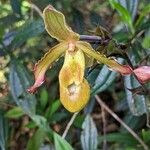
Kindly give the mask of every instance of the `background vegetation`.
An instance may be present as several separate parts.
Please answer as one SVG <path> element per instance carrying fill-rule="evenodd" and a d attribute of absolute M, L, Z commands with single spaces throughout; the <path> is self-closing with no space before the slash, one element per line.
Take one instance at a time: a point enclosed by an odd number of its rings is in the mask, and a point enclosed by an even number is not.
<path fill-rule="evenodd" d="M 136 67 L 142 65 L 150 65 L 150 4 L 148 0 L 120 0 L 116 1 L 112 0 L 107 1 L 103 0 L 37 0 L 27 1 L 25 0 L 0 0 L 0 150 L 21 150 L 25 149 L 30 150 L 50 150 L 54 149 L 61 150 L 81 149 L 86 150 L 137 150 L 150 149 L 150 129 L 149 115 L 150 105 L 150 84 L 140 85 L 138 81 L 132 76 L 121 76 L 120 74 L 110 71 L 106 66 L 94 64 L 95 67 L 86 69 L 86 77 L 90 83 L 91 87 L 91 98 L 87 107 L 78 114 L 72 114 L 63 108 L 59 100 L 58 81 L 58 73 L 62 65 L 63 59 L 62 57 L 47 73 L 46 83 L 41 87 L 35 95 L 27 94 L 27 88 L 33 84 L 33 75 L 32 70 L 34 65 L 48 49 L 50 47 L 56 44 L 56 41 L 49 36 L 45 30 L 41 13 L 48 4 L 51 4 L 63 13 L 66 17 L 68 23 L 72 26 L 73 30 L 81 34 L 94 35 L 98 35 L 105 40 L 110 34 L 120 47 L 114 47 L 112 42 L 106 45 L 97 43 L 93 43 L 93 47 L 108 56 L 115 56 L 119 61 Z M 70 130 L 68 126 L 72 123 Z M 103 29 L 104 27 L 108 33 Z"/>

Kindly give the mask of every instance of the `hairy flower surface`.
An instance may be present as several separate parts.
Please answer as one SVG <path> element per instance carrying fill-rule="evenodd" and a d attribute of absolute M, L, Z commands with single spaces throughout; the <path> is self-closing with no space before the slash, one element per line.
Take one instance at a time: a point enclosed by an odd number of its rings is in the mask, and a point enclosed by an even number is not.
<path fill-rule="evenodd" d="M 90 87 L 87 81 L 84 77 L 84 71 L 86 66 L 85 61 L 86 63 L 86 58 L 90 57 L 91 59 L 95 59 L 99 62 L 105 64 L 110 68 L 115 71 L 117 71 L 124 75 L 127 75 L 133 73 L 138 74 L 141 69 L 137 69 L 133 72 L 129 65 L 122 65 L 117 62 L 111 58 L 107 58 L 105 55 L 95 52 L 89 43 L 79 40 L 80 37 L 78 33 L 73 32 L 71 28 L 66 23 L 64 15 L 60 12 L 56 10 L 53 6 L 49 5 L 44 9 L 43 14 L 45 26 L 46 31 L 48 32 L 50 36 L 58 40 L 59 43 L 48 51 L 41 60 L 39 60 L 34 69 L 35 82 L 33 86 L 28 89 L 29 93 L 34 93 L 39 86 L 44 82 L 45 77 L 45 73 L 50 66 L 61 56 L 64 55 L 65 59 L 64 58 L 64 63 L 61 70 L 60 69 L 59 77 L 60 99 L 63 105 L 68 111 L 73 112 L 77 112 L 81 110 L 87 103 L 89 99 L 90 95 Z M 148 78 L 146 76 L 146 81 Z"/>

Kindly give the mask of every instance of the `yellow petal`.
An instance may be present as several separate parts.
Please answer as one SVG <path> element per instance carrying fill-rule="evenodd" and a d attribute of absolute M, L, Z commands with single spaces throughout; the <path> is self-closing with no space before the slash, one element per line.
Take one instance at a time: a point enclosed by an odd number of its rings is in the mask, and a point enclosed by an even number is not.
<path fill-rule="evenodd" d="M 31 93 L 35 92 L 36 89 L 44 82 L 45 74 L 46 71 L 54 61 L 56 61 L 58 58 L 59 57 L 68 49 L 68 43 L 64 42 L 61 43 L 52 48 L 46 53 L 42 59 L 38 61 L 38 62 L 35 66 L 34 70 L 35 82 L 33 86 L 28 89 L 29 92 Z"/>
<path fill-rule="evenodd" d="M 53 6 L 49 5 L 44 9 L 43 13 L 45 25 L 45 27 L 47 31 L 52 37 L 57 39 L 59 41 L 68 41 L 77 40 L 79 39 L 79 35 L 71 30 L 71 28 L 67 26 L 64 15 L 60 12 L 56 10 Z"/>
<path fill-rule="evenodd" d="M 78 41 L 76 45 L 77 48 L 80 49 L 88 55 L 93 57 L 94 58 L 98 61 L 106 65 L 111 69 L 115 71 L 117 71 L 124 75 L 131 74 L 132 72 L 132 68 L 131 70 L 130 66 L 126 65 L 122 65 L 120 64 L 115 60 L 111 58 L 108 58 L 104 55 L 99 53 L 94 50 L 93 49 L 89 43 L 81 41 Z"/>
<path fill-rule="evenodd" d="M 66 51 L 66 53 L 64 63 L 62 68 L 59 74 L 59 80 L 60 84 L 62 84 L 67 87 L 69 85 L 73 83 L 73 82 L 77 84 L 81 83 L 83 80 L 85 65 L 85 61 L 83 52 L 80 50 L 76 50 L 72 52 Z"/>
<path fill-rule="evenodd" d="M 86 68 L 89 67 L 93 66 L 94 62 L 94 58 L 90 56 L 85 54 L 84 57 L 85 55 L 85 66 Z"/>
<path fill-rule="evenodd" d="M 60 100 L 63 105 L 68 111 L 73 112 L 77 112 L 81 110 L 83 108 L 84 108 L 88 101 L 90 96 L 90 88 L 88 83 L 85 78 L 84 80 L 83 78 L 83 82 L 77 85 L 74 83 L 70 85 L 67 87 L 64 86 L 60 84 Z"/>

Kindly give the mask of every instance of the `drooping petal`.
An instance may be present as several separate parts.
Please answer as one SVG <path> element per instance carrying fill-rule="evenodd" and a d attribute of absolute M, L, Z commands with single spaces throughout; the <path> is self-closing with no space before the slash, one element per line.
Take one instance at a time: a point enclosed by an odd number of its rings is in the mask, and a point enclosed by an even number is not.
<path fill-rule="evenodd" d="M 79 35 L 71 30 L 71 28 L 67 26 L 64 15 L 60 12 L 56 10 L 53 6 L 49 5 L 44 9 L 43 13 L 45 25 L 45 27 L 47 31 L 52 37 L 57 39 L 59 41 L 64 41 L 77 40 L 79 39 Z"/>
<path fill-rule="evenodd" d="M 63 86 L 64 85 L 60 84 L 60 100 L 63 105 L 68 111 L 73 112 L 77 112 L 81 110 L 83 108 L 84 108 L 88 101 L 90 96 L 90 88 L 88 83 L 85 78 L 84 80 L 83 78 L 83 82 L 81 82 L 81 83 L 77 85 L 74 83 L 68 86 L 69 87 Z"/>
<path fill-rule="evenodd" d="M 132 70 L 130 66 L 126 65 L 122 65 L 120 64 L 115 60 L 111 58 L 107 58 L 106 56 L 95 51 L 93 49 L 89 43 L 81 41 L 78 41 L 76 45 L 78 49 L 79 48 L 80 49 L 88 55 L 91 56 L 97 60 L 97 61 L 102 63 L 106 65 L 111 69 L 115 71 L 117 71 L 121 73 L 123 75 L 127 75 L 132 73 Z"/>
<path fill-rule="evenodd" d="M 62 84 L 67 87 L 68 86 L 71 84 L 75 82 L 76 84 L 80 84 L 83 80 L 84 75 L 85 63 L 84 55 L 82 51 L 80 50 L 76 50 L 73 52 L 66 51 L 64 63 L 62 68 L 59 74 L 59 80 L 60 84 Z"/>
<path fill-rule="evenodd" d="M 150 81 L 150 66 L 143 66 L 139 67 L 133 70 L 134 73 L 138 79 L 141 83 L 145 83 L 149 81 Z"/>
<path fill-rule="evenodd" d="M 64 42 L 61 43 L 52 48 L 46 53 L 42 59 L 38 61 L 39 62 L 35 64 L 34 70 L 35 82 L 33 86 L 28 89 L 28 90 L 30 93 L 34 93 L 39 86 L 44 82 L 45 74 L 46 71 L 54 61 L 56 61 L 58 58 L 59 57 L 65 52 L 68 47 L 68 43 Z"/>

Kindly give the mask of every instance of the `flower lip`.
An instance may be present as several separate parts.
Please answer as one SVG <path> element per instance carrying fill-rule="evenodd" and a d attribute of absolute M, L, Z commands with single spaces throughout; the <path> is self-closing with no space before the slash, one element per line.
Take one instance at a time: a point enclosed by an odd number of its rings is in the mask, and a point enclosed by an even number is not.
<path fill-rule="evenodd" d="M 72 112 L 76 112 L 80 111 L 84 106 L 85 108 L 85 106 L 89 100 L 90 94 L 90 87 L 86 79 L 84 79 L 82 80 L 84 81 L 79 84 L 77 84 L 73 82 L 67 87 L 66 87 L 62 84 L 60 84 L 60 100 L 63 105 L 68 111 Z"/>
<path fill-rule="evenodd" d="M 67 87 L 70 97 L 72 97 L 71 99 L 71 100 L 75 98 L 72 98 L 77 96 L 75 95 L 79 95 L 78 94 L 80 90 L 80 86 L 74 83 L 74 82 Z"/>

